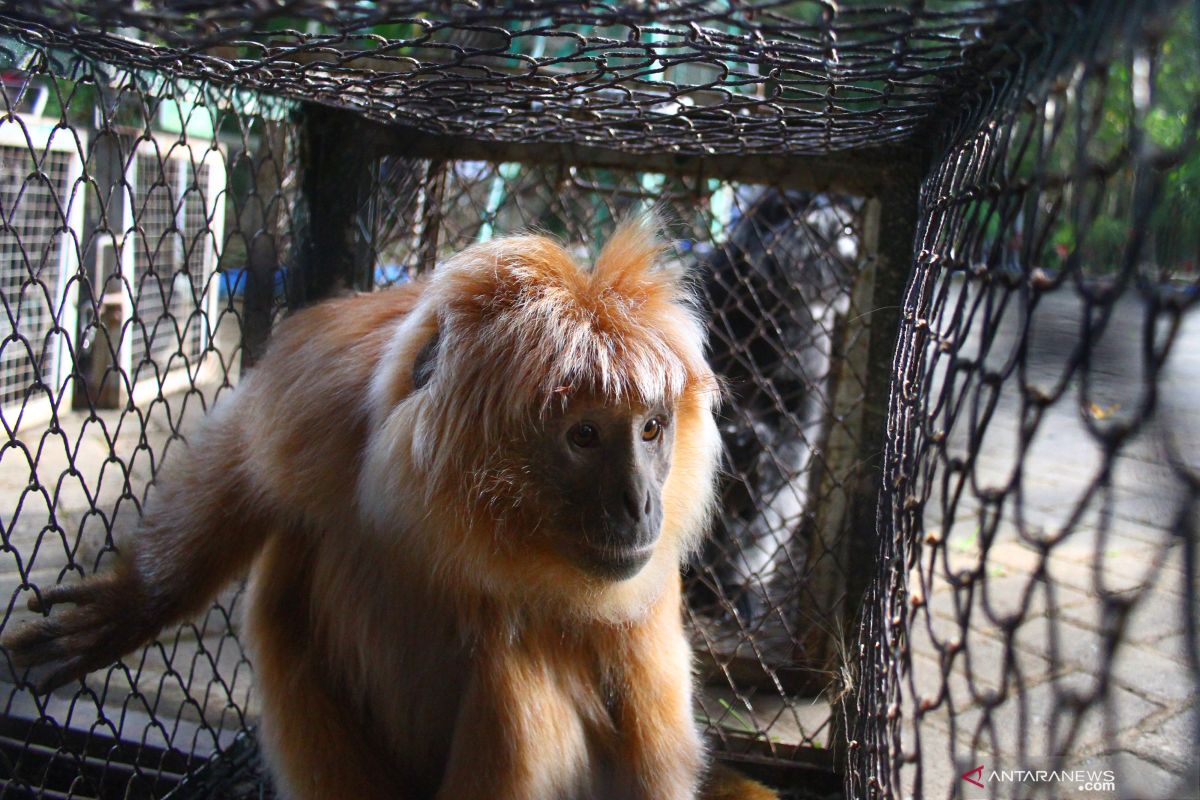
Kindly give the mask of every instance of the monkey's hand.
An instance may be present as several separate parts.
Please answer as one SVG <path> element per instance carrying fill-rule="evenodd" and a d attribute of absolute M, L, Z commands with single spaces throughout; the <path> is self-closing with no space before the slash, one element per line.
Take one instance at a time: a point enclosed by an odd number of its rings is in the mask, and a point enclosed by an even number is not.
<path fill-rule="evenodd" d="M 153 605 L 133 571 L 122 567 L 90 578 L 78 583 L 51 587 L 29 599 L 28 606 L 31 611 L 47 613 L 55 606 L 60 606 L 53 614 L 28 623 L 5 637 L 2 643 L 8 651 L 17 670 L 29 670 L 24 679 L 39 693 L 46 693 L 111 663 L 152 637 L 160 627 L 161 616 L 152 613 Z"/>

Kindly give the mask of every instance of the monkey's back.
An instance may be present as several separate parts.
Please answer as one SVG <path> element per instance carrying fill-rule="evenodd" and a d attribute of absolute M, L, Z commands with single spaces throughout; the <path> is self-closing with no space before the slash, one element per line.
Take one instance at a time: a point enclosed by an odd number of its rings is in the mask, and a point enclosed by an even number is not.
<path fill-rule="evenodd" d="M 458 635 L 446 625 L 452 615 L 429 607 L 435 600 L 422 574 L 405 574 L 403 541 L 385 539 L 364 529 L 356 489 L 370 420 L 369 386 L 394 331 L 419 298 L 425 284 L 418 282 L 375 293 L 339 298 L 299 312 L 279 324 L 264 359 L 235 392 L 244 447 L 258 491 L 276 524 L 255 563 L 246 623 L 263 698 L 263 734 L 276 758 L 294 741 L 296 725 L 310 726 L 328 742 L 339 736 L 363 757 L 354 768 L 372 773 L 387 769 L 378 779 L 415 789 L 415 796 L 431 795 L 440 780 L 464 678 Z M 357 721 L 354 730 L 319 730 L 345 718 Z M 274 420 L 272 428 L 257 427 L 254 420 Z"/>
<path fill-rule="evenodd" d="M 338 298 L 301 311 L 279 323 L 264 357 L 233 394 L 243 446 L 260 495 L 278 515 L 292 519 L 321 520 L 326 527 L 336 527 L 355 514 L 355 490 L 368 430 L 370 382 L 395 328 L 413 308 L 425 286 L 416 282 L 376 293 Z"/>

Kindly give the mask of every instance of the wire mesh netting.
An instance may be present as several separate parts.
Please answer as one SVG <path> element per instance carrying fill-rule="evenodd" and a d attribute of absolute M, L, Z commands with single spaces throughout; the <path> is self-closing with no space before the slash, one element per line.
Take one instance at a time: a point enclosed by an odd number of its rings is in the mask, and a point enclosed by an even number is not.
<path fill-rule="evenodd" d="M 5 431 L 0 450 L 0 590 L 3 628 L 20 624 L 29 594 L 104 568 L 134 527 L 153 476 L 214 401 L 238 379 L 242 346 L 244 275 L 254 255 L 273 269 L 287 248 L 293 137 L 272 114 L 233 113 L 234 93 L 96 65 L 26 49 L 9 40 L 8 59 L 42 59 L 42 69 L 4 72 L 0 124 L 0 270 L 3 316 L 0 320 L 0 421 Z M 235 633 L 240 591 L 232 589 L 200 619 L 161 634 L 155 643 L 70 690 L 42 698 L 18 686 L 6 655 L 0 684 L 4 715 L 0 737 L 0 796 L 159 796 L 246 727 L 253 704 L 251 667 Z"/>
<path fill-rule="evenodd" d="M 1200 93 L 1194 4 L 1097 3 L 1085 25 L 1069 9 L 1045 15 L 1022 45 L 1020 61 L 949 126 L 944 153 L 924 182 L 914 273 L 905 299 L 889 424 L 880 568 L 859 645 L 863 655 L 852 783 L 856 797 L 953 797 L 968 792 L 1008 797 L 1195 797 L 1200 790 L 1194 760 L 1197 731 L 1197 442 L 1197 235 Z"/>
<path fill-rule="evenodd" d="M 994 45 L 978 34 L 1002 8 L 1022 2 L 834 3 L 819 0 L 739 2 L 569 2 L 541 0 L 516 4 L 377 2 L 346 5 L 303 0 L 286 3 L 286 15 L 269 3 L 153 3 L 142 6 L 54 0 L 33 5 L 9 2 L 3 6 L 44 39 L 145 68 L 167 67 L 176 74 L 228 82 L 276 94 L 351 108 L 378 120 L 413 126 L 432 133 L 521 142 L 597 144 L 638 152 L 773 154 L 875 146 L 913 136 L 957 84 L 977 80 L 976 62 Z M 139 43 L 121 35 L 131 30 L 147 35 Z"/>
<path fill-rule="evenodd" d="M 563 238 L 588 259 L 624 212 L 656 203 L 667 211 L 675 258 L 697 266 L 697 289 L 710 311 L 710 357 L 730 390 L 719 419 L 726 455 L 717 528 L 687 573 L 687 618 L 698 660 L 698 721 L 719 752 L 767 767 L 802 796 L 834 795 L 841 767 L 848 797 L 1196 797 L 1200 653 L 1197 648 L 1197 297 L 1200 95 L 1194 2 L 870 2 L 372 3 L 176 3 L 0 2 L 0 274 L 5 320 L 0 323 L 0 592 L 3 628 L 20 623 L 28 595 L 103 567 L 134 526 L 154 473 L 209 407 L 261 353 L 274 317 L 337 291 L 405 283 L 469 243 L 531 226 Z M 202 618 L 49 699 L 32 695 L 3 659 L 0 796 L 160 796 L 174 787 L 184 796 L 258 796 L 268 791 L 249 732 L 257 715 L 250 663 L 237 637 L 240 592 L 235 587 Z"/>

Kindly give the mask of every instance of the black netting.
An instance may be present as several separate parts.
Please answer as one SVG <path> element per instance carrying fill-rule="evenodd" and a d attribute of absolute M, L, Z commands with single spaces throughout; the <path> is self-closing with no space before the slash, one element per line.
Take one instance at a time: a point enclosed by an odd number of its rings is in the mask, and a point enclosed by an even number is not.
<path fill-rule="evenodd" d="M 1197 644 L 1197 318 L 1200 190 L 1200 20 L 1195 2 L 868 2 L 326 3 L 0 2 L 0 280 L 5 321 L 0 322 L 0 632 L 23 619 L 28 596 L 103 567 L 136 522 L 150 482 L 173 446 L 258 357 L 279 314 L 341 291 L 404 283 L 470 243 L 530 226 L 563 238 L 587 260 L 626 212 L 657 204 L 668 218 L 673 258 L 692 264 L 710 315 L 711 359 L 730 390 L 719 419 L 726 452 L 717 529 L 687 572 L 687 621 L 697 655 L 697 718 L 716 752 L 800 796 L 888 797 L 1197 797 L 1200 660 Z M 257 716 L 251 665 L 238 639 L 240 590 L 233 588 L 204 616 L 80 684 L 39 699 L 0 657 L 0 797 L 259 796 L 269 792 L 251 733 Z"/>
<path fill-rule="evenodd" d="M 973 791 L 964 774 L 1003 797 L 1195 797 L 1198 672 L 1196 631 L 1197 445 L 1197 235 L 1192 221 L 1200 210 L 1200 64 L 1197 60 L 1195 5 L 1096 3 L 1086 23 L 1068 9 L 1050 10 L 1020 44 L 1021 61 L 955 120 L 922 192 L 919 233 L 896 357 L 882 509 L 882 556 L 859 646 L 863 657 L 850 784 L 858 797 L 954 797 Z M 1061 771 L 1039 779 L 1008 772 Z"/>
<path fill-rule="evenodd" d="M 696 1 L 461 3 L 382 2 L 339 4 L 302 0 L 285 4 L 157 2 L 131 7 L 105 2 L 5 3 L 15 26 L 96 56 L 136 65 L 349 108 L 379 120 L 441 134 L 519 142 L 597 144 L 636 152 L 705 153 L 805 153 L 879 145 L 904 139 L 924 127 L 950 87 L 973 81 L 993 44 L 979 35 L 1005 7 L 1028 5 L 1022 1 L 913 3 L 907 6 L 815 0 L 714 3 Z M 137 31 L 137 42 L 122 34 Z"/>

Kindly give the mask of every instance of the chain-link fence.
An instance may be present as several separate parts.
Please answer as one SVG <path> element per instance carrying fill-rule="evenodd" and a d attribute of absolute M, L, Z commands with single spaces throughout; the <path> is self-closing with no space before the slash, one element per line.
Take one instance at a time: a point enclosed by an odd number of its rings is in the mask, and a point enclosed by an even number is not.
<path fill-rule="evenodd" d="M 135 524 L 150 481 L 169 451 L 263 349 L 275 317 L 339 291 L 404 283 L 473 241 L 536 227 L 592 255 L 624 213 L 656 204 L 666 213 L 674 258 L 690 264 L 710 313 L 710 359 L 729 390 L 719 418 L 726 454 L 718 524 L 688 572 L 686 618 L 698 659 L 697 719 L 718 753 L 797 796 L 869 796 L 1194 796 L 1198 697 L 1196 519 L 1195 319 L 1200 76 L 1195 5 L 1110 2 L 784 3 L 358 4 L 288 3 L 288 16 L 260 4 L 151 3 L 140 6 L 50 2 L 0 5 L 3 114 L 0 123 L 0 284 L 6 316 L 0 350 L 0 600 L 0 630 L 20 623 L 29 594 L 102 568 Z M 81 683 L 41 699 L 1 664 L 0 796 L 160 796 L 172 789 L 191 797 L 269 794 L 253 745 L 256 704 L 233 589 L 205 615 Z"/>

